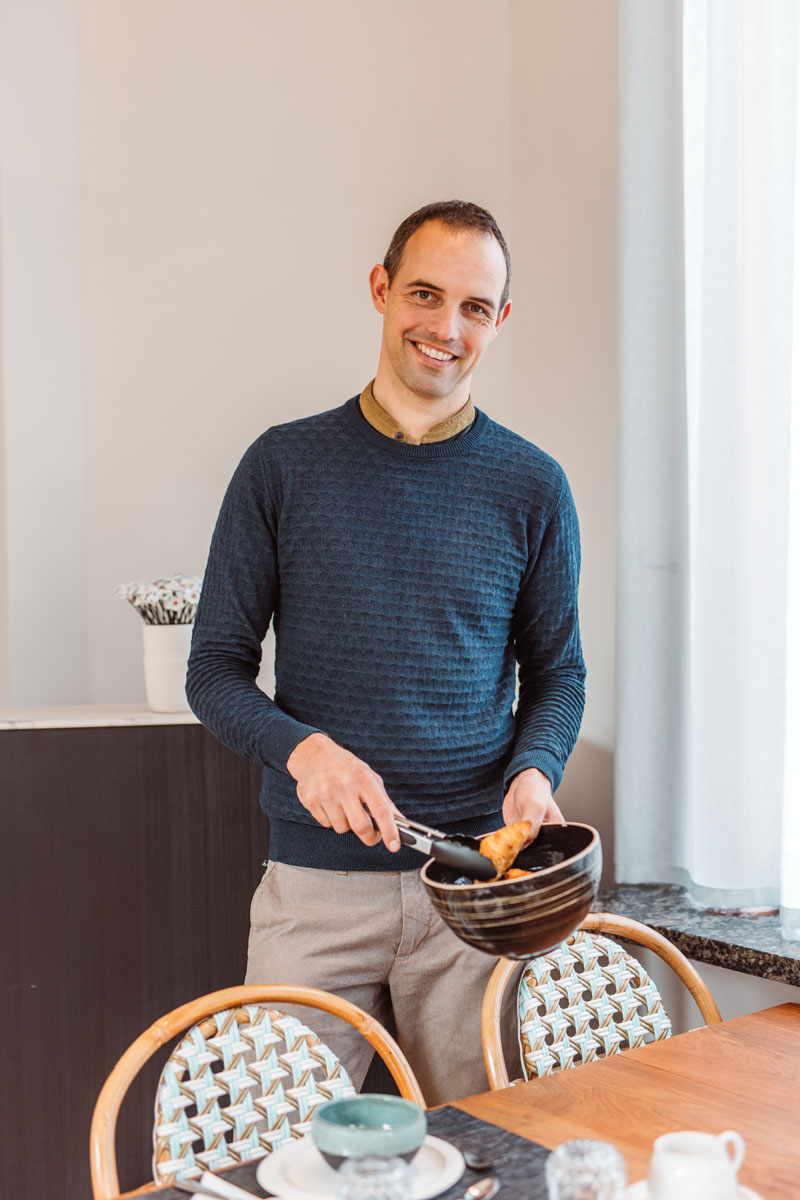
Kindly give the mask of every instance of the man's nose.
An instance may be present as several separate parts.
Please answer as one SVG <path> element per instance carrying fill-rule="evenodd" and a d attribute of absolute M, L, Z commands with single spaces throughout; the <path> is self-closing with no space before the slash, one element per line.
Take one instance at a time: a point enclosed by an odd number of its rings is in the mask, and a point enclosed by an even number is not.
<path fill-rule="evenodd" d="M 449 342 L 457 341 L 460 333 L 460 314 L 458 306 L 443 305 L 428 315 L 426 322 L 431 334 L 435 334 L 438 341 Z"/>

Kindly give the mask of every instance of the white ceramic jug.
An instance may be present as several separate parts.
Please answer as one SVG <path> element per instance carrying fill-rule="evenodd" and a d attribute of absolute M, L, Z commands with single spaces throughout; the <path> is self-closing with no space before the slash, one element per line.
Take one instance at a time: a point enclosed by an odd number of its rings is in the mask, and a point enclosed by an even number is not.
<path fill-rule="evenodd" d="M 648 1175 L 649 1200 L 735 1200 L 738 1188 L 736 1176 L 745 1154 L 745 1143 L 737 1132 L 729 1131 L 716 1135 L 695 1131 L 681 1131 L 663 1135 L 655 1140 Z"/>

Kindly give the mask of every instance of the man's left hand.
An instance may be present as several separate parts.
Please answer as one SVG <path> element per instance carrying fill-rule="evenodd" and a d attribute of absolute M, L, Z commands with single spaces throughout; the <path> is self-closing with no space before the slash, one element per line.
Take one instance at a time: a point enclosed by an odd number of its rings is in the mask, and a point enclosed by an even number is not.
<path fill-rule="evenodd" d="M 507 825 L 519 820 L 528 820 L 531 825 L 531 832 L 527 844 L 534 840 L 544 822 L 564 822 L 564 818 L 553 797 L 550 779 L 536 768 L 529 768 L 522 771 L 514 778 L 506 795 L 502 809 L 504 821 Z"/>

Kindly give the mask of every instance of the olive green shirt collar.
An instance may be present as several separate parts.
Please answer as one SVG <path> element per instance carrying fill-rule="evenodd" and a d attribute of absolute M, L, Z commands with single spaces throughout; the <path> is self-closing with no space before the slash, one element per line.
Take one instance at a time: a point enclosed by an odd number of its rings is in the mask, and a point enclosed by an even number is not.
<path fill-rule="evenodd" d="M 373 380 L 362 391 L 360 398 L 360 406 L 363 416 L 373 427 L 386 436 L 398 441 L 408 441 L 408 436 L 389 413 L 379 405 L 373 394 Z M 442 441 L 457 435 L 470 426 L 475 418 L 475 409 L 471 397 L 457 413 L 432 427 L 422 438 L 422 444 Z"/>

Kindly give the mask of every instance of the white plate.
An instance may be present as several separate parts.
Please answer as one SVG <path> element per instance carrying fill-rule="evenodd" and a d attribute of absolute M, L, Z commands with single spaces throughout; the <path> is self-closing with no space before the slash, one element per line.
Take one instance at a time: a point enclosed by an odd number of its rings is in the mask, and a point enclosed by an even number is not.
<path fill-rule="evenodd" d="M 256 1178 L 261 1187 L 284 1200 L 317 1200 L 334 1197 L 336 1190 L 336 1173 L 325 1161 L 308 1136 L 285 1144 L 261 1160 L 256 1171 Z M 454 1146 L 428 1134 L 413 1161 L 412 1200 L 430 1200 L 457 1182 L 465 1170 L 462 1153 Z"/>
<path fill-rule="evenodd" d="M 650 1195 L 647 1180 L 645 1179 L 629 1186 L 624 1193 L 624 1200 L 648 1200 Z M 762 1197 L 750 1189 L 739 1184 L 737 1191 L 737 1200 L 762 1200 Z"/>

